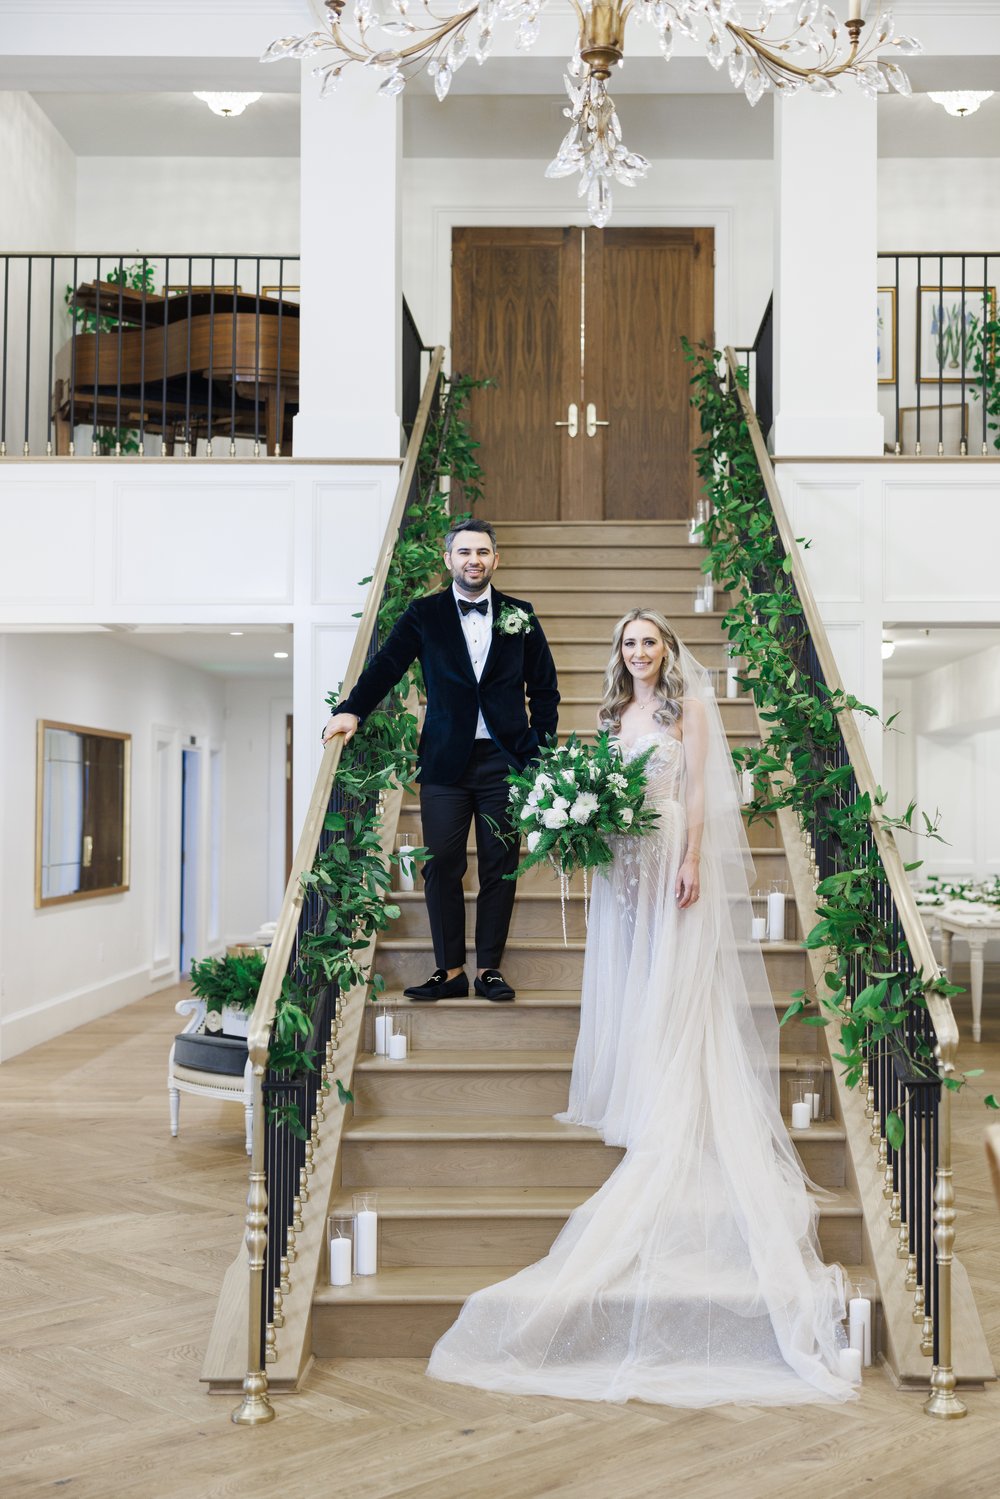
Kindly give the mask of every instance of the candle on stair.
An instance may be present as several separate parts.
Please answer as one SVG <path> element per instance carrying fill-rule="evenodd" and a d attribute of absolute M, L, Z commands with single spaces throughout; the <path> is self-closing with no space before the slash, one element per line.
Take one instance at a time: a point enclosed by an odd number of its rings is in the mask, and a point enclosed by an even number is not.
<path fill-rule="evenodd" d="M 389 1050 L 388 1054 L 390 1060 L 401 1060 L 406 1058 L 407 1052 L 407 1039 L 405 1034 L 394 1032 L 389 1039 Z"/>
<path fill-rule="evenodd" d="M 398 889 L 403 892 L 412 892 L 414 888 L 414 861 L 412 857 L 414 846 L 410 841 L 409 835 L 403 835 L 398 850 Z"/>
<path fill-rule="evenodd" d="M 779 942 L 784 940 L 785 934 L 785 894 L 783 890 L 772 888 L 768 895 L 768 940 L 772 942 Z"/>
<path fill-rule="evenodd" d="M 378 1235 L 377 1195 L 373 1192 L 353 1194 L 354 1214 L 354 1272 L 359 1275 L 372 1275 L 377 1273 L 378 1263 L 377 1243 Z"/>
<path fill-rule="evenodd" d="M 862 1352 L 850 1347 L 839 1350 L 839 1372 L 842 1379 L 852 1384 L 860 1384 L 862 1379 Z"/>
<path fill-rule="evenodd" d="M 800 1130 L 809 1128 L 812 1116 L 810 1104 L 803 1099 L 792 1103 L 791 1116 L 792 1128 Z"/>
<path fill-rule="evenodd" d="M 328 1222 L 329 1272 L 329 1283 L 334 1286 L 343 1286 L 351 1284 L 353 1253 L 353 1218 L 344 1214 L 330 1215 Z"/>
<path fill-rule="evenodd" d="M 392 1023 L 391 1016 L 386 1012 L 376 1012 L 375 1025 L 375 1054 L 381 1056 L 387 1056 L 389 1052 L 389 1037 L 391 1033 Z"/>
<path fill-rule="evenodd" d="M 849 1337 L 850 1347 L 860 1352 L 863 1364 L 866 1368 L 872 1364 L 871 1321 L 872 1304 L 869 1298 L 857 1295 L 850 1300 L 848 1309 L 849 1321 Z"/>

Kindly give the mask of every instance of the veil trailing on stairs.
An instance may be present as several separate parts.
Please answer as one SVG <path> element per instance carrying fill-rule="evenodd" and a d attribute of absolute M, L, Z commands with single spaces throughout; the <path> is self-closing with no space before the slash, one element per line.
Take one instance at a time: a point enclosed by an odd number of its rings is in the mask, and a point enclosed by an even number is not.
<path fill-rule="evenodd" d="M 712 683 L 705 671 L 682 645 L 686 723 L 701 715 L 707 730 L 701 899 L 679 911 L 674 887 L 687 842 L 685 748 L 667 731 L 642 736 L 622 754 L 654 749 L 647 766 L 648 798 L 660 813 L 657 828 L 646 837 L 618 839 L 614 864 L 595 881 L 584 968 L 580 1026 L 568 1112 L 558 1118 L 592 1127 L 627 1153 L 603 1186 L 573 1212 L 546 1258 L 472 1296 L 433 1351 L 427 1372 L 439 1379 L 501 1391 L 612 1401 L 635 1398 L 678 1406 L 792 1404 L 853 1399 L 856 1392 L 837 1373 L 845 1292 L 841 1270 L 821 1263 L 816 1232 L 818 1208 L 779 1110 L 777 1018 L 759 943 L 751 940 L 750 859 L 732 761 Z"/>

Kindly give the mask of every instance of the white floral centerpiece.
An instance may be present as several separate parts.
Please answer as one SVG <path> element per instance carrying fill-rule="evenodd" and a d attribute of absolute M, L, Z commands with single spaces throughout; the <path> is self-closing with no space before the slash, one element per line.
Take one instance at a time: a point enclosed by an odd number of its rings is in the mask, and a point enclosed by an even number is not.
<path fill-rule="evenodd" d="M 587 870 L 609 864 L 614 857 L 608 838 L 621 834 L 643 835 L 657 821 L 657 813 L 643 804 L 646 789 L 645 766 L 651 751 L 625 762 L 608 732 L 600 732 L 594 744 L 583 744 L 573 734 L 565 746 L 545 748 L 524 772 L 508 775 L 512 837 L 526 834 L 528 851 L 515 872 L 516 877 L 547 858 L 563 878 L 577 869 Z"/>

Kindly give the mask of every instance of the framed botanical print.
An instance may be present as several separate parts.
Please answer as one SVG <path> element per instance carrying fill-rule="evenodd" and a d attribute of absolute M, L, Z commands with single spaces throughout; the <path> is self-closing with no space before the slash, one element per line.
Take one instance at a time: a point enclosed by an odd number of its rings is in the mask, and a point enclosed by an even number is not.
<path fill-rule="evenodd" d="M 917 348 L 917 378 L 920 383 L 957 384 L 976 380 L 977 351 L 981 356 L 984 324 L 996 319 L 996 288 L 979 286 L 921 286 L 918 291 L 916 326 Z M 993 359 L 992 341 L 986 356 Z"/>
<path fill-rule="evenodd" d="M 877 294 L 877 360 L 879 384 L 894 384 L 896 380 L 897 314 L 896 291 L 895 287 L 879 287 Z"/>

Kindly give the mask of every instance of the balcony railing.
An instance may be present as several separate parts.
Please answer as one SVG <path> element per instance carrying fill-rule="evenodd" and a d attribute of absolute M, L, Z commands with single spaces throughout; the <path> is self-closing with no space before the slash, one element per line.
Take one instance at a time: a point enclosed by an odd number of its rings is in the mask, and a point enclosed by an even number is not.
<path fill-rule="evenodd" d="M 161 456 L 223 453 L 242 457 L 291 452 L 291 420 L 298 407 L 299 359 L 299 259 L 289 256 L 65 254 L 0 254 L 0 456 Z"/>

